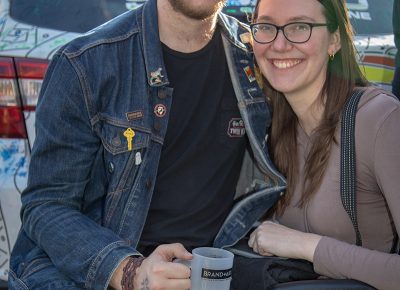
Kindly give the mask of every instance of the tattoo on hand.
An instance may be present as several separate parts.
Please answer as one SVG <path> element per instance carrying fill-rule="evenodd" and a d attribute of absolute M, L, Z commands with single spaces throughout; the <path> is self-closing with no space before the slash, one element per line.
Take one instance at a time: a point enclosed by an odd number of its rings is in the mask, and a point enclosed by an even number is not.
<path fill-rule="evenodd" d="M 143 281 L 141 285 L 141 290 L 150 290 L 149 286 L 149 282 L 147 276 Z"/>

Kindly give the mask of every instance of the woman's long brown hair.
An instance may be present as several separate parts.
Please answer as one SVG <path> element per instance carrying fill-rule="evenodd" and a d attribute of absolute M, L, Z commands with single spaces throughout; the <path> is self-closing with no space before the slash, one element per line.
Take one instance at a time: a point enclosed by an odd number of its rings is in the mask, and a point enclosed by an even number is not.
<path fill-rule="evenodd" d="M 324 85 L 319 95 L 319 100 L 324 106 L 324 111 L 321 122 L 314 132 L 312 147 L 306 159 L 304 171 L 305 180 L 303 186 L 303 194 L 298 206 L 303 207 L 314 193 L 319 189 L 328 163 L 332 143 L 336 141 L 334 137 L 343 107 L 355 86 L 366 86 L 367 82 L 360 70 L 356 60 L 356 50 L 352 40 L 353 32 L 348 15 L 345 0 L 318 0 L 324 7 L 324 12 L 328 25 L 328 30 L 332 33 L 339 29 L 341 48 L 336 54 L 333 60 L 329 60 L 327 55 L 328 66 Z M 297 127 L 298 121 L 297 117 L 282 93 L 275 90 L 263 76 L 263 84 L 266 95 L 270 101 L 273 113 L 269 145 L 272 158 L 278 169 L 286 176 L 288 183 L 286 193 L 281 199 L 275 208 L 278 214 L 282 213 L 291 200 L 299 175 L 299 169 L 297 145 Z M 253 21 L 257 21 L 259 3 L 263 0 L 257 0 Z"/>

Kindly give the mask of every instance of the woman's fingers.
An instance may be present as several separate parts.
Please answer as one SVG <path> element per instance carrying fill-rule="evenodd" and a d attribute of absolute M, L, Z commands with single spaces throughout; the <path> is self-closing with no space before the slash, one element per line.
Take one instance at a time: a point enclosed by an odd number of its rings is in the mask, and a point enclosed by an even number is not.
<path fill-rule="evenodd" d="M 257 229 L 252 232 L 249 239 L 248 244 L 255 252 L 265 256 L 271 256 L 274 254 L 271 254 L 268 250 L 266 242 L 263 240 L 268 239 L 267 229 L 268 225 L 272 223 L 271 221 L 265 221 L 267 222 L 262 223 Z"/>

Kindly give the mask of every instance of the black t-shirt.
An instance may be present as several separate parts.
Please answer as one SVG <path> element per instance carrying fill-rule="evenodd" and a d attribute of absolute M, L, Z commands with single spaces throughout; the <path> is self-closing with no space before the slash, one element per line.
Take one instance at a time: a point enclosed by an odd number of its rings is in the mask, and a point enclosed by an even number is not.
<path fill-rule="evenodd" d="M 181 242 L 188 248 L 210 245 L 232 206 L 236 186 L 247 141 L 243 123 L 238 108 L 227 65 L 220 32 L 216 31 L 212 40 L 202 49 L 193 53 L 182 53 L 174 51 L 163 44 L 164 60 L 170 84 L 174 90 L 169 122 L 161 156 L 155 187 L 148 215 L 139 246 L 154 245 L 165 243 Z"/>

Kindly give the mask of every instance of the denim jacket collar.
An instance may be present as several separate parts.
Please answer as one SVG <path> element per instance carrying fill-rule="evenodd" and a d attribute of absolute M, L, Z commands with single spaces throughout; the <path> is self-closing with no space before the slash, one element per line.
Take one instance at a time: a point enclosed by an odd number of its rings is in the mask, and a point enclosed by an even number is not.
<path fill-rule="evenodd" d="M 149 0 L 143 4 L 142 13 L 138 13 L 138 27 L 140 27 L 142 31 L 141 35 L 143 38 L 143 45 L 145 62 L 147 79 L 149 85 L 155 87 L 163 86 L 169 84 L 169 82 L 163 60 L 161 43 L 159 33 L 157 11 L 157 0 Z M 244 44 L 243 38 L 248 40 L 250 35 L 248 31 L 242 33 L 238 35 L 239 27 L 237 22 L 222 13 L 219 13 L 218 18 L 218 24 L 222 27 L 221 31 L 230 41 L 233 44 L 241 49 L 247 50 L 251 50 L 251 46 Z"/>
<path fill-rule="evenodd" d="M 143 4 L 142 13 L 138 13 L 138 25 L 142 30 L 141 36 L 143 37 L 143 46 L 147 78 L 148 84 L 151 86 L 157 87 L 169 84 L 169 82 L 164 64 L 161 43 L 159 36 L 157 9 L 157 0 L 149 0 Z"/>

